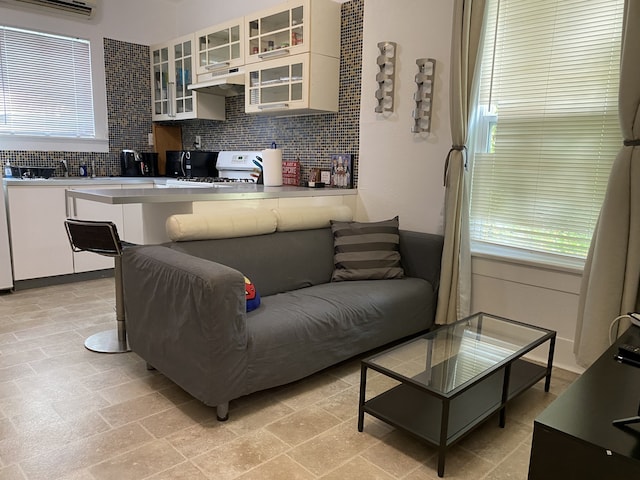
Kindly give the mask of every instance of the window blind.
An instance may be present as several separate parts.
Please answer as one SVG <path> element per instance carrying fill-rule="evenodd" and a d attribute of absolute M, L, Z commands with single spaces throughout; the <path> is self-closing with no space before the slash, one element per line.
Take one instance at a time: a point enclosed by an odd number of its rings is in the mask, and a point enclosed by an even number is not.
<path fill-rule="evenodd" d="M 0 26 L 0 134 L 78 138 L 95 138 L 90 49 L 90 41 L 7 27 Z"/>
<path fill-rule="evenodd" d="M 618 93 L 620 46 L 623 12 L 623 0 L 489 0 L 482 53 L 478 100 L 479 114 L 473 131 L 482 133 L 473 150 L 471 191 L 470 230 L 472 241 L 585 259 L 603 198 L 611 166 L 622 142 L 618 119 Z"/>

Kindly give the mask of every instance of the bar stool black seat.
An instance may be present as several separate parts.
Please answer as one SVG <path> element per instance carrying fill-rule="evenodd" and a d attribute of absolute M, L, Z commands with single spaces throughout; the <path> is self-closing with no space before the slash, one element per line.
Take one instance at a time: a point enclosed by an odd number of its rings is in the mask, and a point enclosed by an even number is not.
<path fill-rule="evenodd" d="M 130 351 L 127 339 L 123 294 L 122 271 L 122 260 L 123 246 L 130 245 L 120 241 L 115 223 L 108 221 L 95 221 L 72 219 L 66 219 L 64 223 L 73 252 L 85 251 L 115 258 L 115 295 L 117 328 L 97 333 L 85 339 L 85 347 L 89 350 L 101 353 L 122 353 Z"/>

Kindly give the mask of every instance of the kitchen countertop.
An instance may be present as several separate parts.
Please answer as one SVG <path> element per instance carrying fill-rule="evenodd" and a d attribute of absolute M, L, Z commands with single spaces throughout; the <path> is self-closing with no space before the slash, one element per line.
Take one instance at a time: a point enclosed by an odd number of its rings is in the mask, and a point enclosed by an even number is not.
<path fill-rule="evenodd" d="M 273 187 L 266 187 L 262 185 L 248 184 L 235 184 L 228 186 L 222 186 L 210 188 L 151 188 L 95 189 L 72 189 L 68 191 L 68 196 L 72 198 L 89 200 L 109 204 L 167 203 L 226 200 L 259 199 L 297 197 L 356 195 L 357 191 L 353 189 L 313 188 L 289 186 Z"/>
<path fill-rule="evenodd" d="M 68 185 L 79 186 L 105 184 L 121 184 L 125 185 L 148 184 L 163 184 L 168 179 L 165 177 L 120 177 L 115 176 L 111 177 L 52 177 L 47 179 L 41 178 L 3 178 L 3 184 L 12 186 L 57 185 Z"/>
<path fill-rule="evenodd" d="M 187 188 L 183 187 L 175 188 L 164 187 L 167 177 L 97 177 L 93 178 L 71 177 L 57 177 L 48 179 L 14 179 L 6 178 L 2 181 L 8 186 L 37 186 L 67 185 L 73 187 L 66 192 L 69 198 L 89 200 L 107 204 L 130 204 L 171 203 L 226 200 L 332 196 L 357 195 L 357 189 L 321 188 L 314 188 L 291 186 L 269 187 L 261 185 L 242 183 L 223 183 L 209 188 L 201 187 Z M 123 188 L 117 189 L 100 188 L 101 185 L 113 185 L 121 184 Z M 155 188 L 134 188 L 142 184 L 148 185 L 153 184 Z"/>

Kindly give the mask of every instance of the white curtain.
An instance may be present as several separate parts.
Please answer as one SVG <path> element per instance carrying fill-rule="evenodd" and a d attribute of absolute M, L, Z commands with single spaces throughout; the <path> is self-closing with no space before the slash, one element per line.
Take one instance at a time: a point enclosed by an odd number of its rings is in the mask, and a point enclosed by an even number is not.
<path fill-rule="evenodd" d="M 448 324 L 468 315 L 470 307 L 471 275 L 468 218 L 469 209 L 466 162 L 466 148 L 471 107 L 473 85 L 475 76 L 485 8 L 485 0 L 455 0 L 454 6 L 450 82 L 450 106 L 452 145 L 446 160 L 445 169 L 445 228 L 439 292 L 436 320 L 436 324 Z"/>
<path fill-rule="evenodd" d="M 620 315 L 640 310 L 639 294 L 640 278 L 640 50 L 640 2 L 636 0 L 626 0 L 622 42 L 619 99 L 619 114 L 624 143 L 613 164 L 604 201 L 592 240 L 582 280 L 574 350 L 578 363 L 586 367 L 595 361 L 609 345 L 609 328 L 612 321 Z M 624 331 L 630 323 L 624 322 L 620 330 Z"/>

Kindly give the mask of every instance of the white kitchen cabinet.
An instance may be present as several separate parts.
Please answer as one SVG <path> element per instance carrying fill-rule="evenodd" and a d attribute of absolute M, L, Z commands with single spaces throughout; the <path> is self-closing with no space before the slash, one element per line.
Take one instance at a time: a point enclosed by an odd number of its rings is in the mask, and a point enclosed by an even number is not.
<path fill-rule="evenodd" d="M 65 200 L 66 185 L 58 186 L 8 186 L 8 205 L 14 274 L 15 281 L 74 273 L 73 256 L 64 225 L 66 217 Z"/>
<path fill-rule="evenodd" d="M 196 119 L 225 120 L 225 97 L 191 90 L 187 87 L 192 84 L 196 61 L 194 57 L 195 50 L 194 45 L 196 35 L 190 34 L 163 44 L 155 45 L 150 47 L 151 58 L 152 112 L 152 121 L 158 121 Z"/>
<path fill-rule="evenodd" d="M 245 16 L 246 41 L 245 60 L 247 64 L 256 62 L 267 61 L 274 58 L 311 52 L 336 58 L 340 57 L 340 35 L 341 5 L 332 0 L 291 0 L 291 1 Z"/>
<path fill-rule="evenodd" d="M 244 65 L 244 18 L 239 18 L 228 22 L 200 30 L 195 33 L 196 44 L 197 82 L 207 81 L 222 73 L 227 73 Z"/>
<path fill-rule="evenodd" d="M 112 205 L 80 199 L 68 200 L 65 194 L 68 189 L 96 188 L 103 189 L 113 188 L 120 189 L 123 185 L 120 181 L 94 179 L 79 184 L 77 180 L 61 180 L 55 180 L 55 185 L 47 184 L 38 185 L 33 182 L 15 185 L 7 185 L 7 194 L 9 218 L 9 231 L 12 248 L 12 257 L 15 281 L 24 280 L 113 268 L 114 264 L 113 258 L 87 252 L 73 253 L 64 226 L 64 220 L 70 217 L 85 220 L 99 220 L 114 221 L 121 239 L 126 240 L 127 234 L 123 217 L 123 205 Z M 153 182 L 134 184 L 135 188 L 153 187 Z"/>
<path fill-rule="evenodd" d="M 338 112 L 339 70 L 339 59 L 312 53 L 307 53 L 289 57 L 285 57 L 267 62 L 247 65 L 246 76 L 245 109 L 246 113 L 277 113 L 290 112 L 294 114 L 332 112 Z"/>

